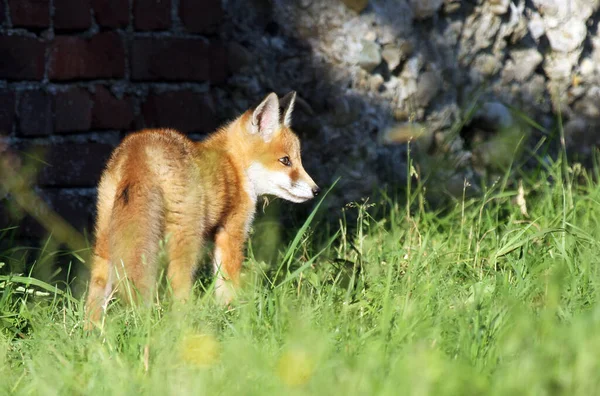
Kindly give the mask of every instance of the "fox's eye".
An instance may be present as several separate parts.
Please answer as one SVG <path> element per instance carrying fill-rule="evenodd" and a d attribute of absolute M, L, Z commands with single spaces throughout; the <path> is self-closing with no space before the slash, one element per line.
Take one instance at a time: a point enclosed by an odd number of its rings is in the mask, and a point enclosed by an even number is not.
<path fill-rule="evenodd" d="M 280 162 L 285 166 L 291 166 L 291 162 L 289 157 L 287 156 L 280 158 L 279 161 Z"/>

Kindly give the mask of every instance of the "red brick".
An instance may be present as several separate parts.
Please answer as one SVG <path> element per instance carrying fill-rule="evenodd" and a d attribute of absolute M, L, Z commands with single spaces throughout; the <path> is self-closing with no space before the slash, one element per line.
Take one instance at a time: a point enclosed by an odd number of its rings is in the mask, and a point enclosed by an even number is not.
<path fill-rule="evenodd" d="M 6 91 L 2 91 L 0 94 L 0 135 L 7 135 L 11 133 L 13 129 L 13 125 L 15 120 L 15 96 L 14 92 Z"/>
<path fill-rule="evenodd" d="M 129 22 L 129 2 L 124 0 L 92 0 L 92 5 L 94 12 L 96 21 L 100 26 L 105 27 L 115 28 L 128 26 Z"/>
<path fill-rule="evenodd" d="M 115 97 L 105 86 L 97 86 L 96 91 L 93 98 L 94 104 L 92 116 L 92 127 L 95 129 L 127 129 L 131 128 L 134 117 L 134 110 L 132 100 L 130 96 L 125 96 L 121 99 Z"/>
<path fill-rule="evenodd" d="M 53 43 L 50 58 L 50 69 L 49 76 L 53 80 L 91 79 L 106 78 L 123 78 L 125 73 L 125 53 L 123 43 L 119 35 L 114 32 L 98 33 L 90 39 L 70 36 L 58 36 Z"/>
<path fill-rule="evenodd" d="M 23 91 L 20 95 L 18 109 L 19 120 L 17 133 L 22 136 L 42 136 L 52 134 L 52 114 L 51 101 L 49 95 L 43 91 Z"/>
<path fill-rule="evenodd" d="M 155 93 L 150 94 L 146 101 L 142 106 L 142 111 L 146 127 L 165 127 L 174 128 L 184 132 L 211 133 L 218 125 L 218 121 L 215 113 L 214 104 L 212 98 L 209 94 L 203 94 L 190 91 L 171 91 L 173 92 Z"/>
<path fill-rule="evenodd" d="M 50 4 L 49 0 L 8 0 L 8 1 L 13 27 L 46 28 L 50 26 Z"/>
<path fill-rule="evenodd" d="M 44 147 L 45 151 L 43 158 L 44 162 L 50 164 L 39 172 L 38 183 L 41 186 L 93 187 L 97 185 L 100 176 L 113 148 L 111 145 L 100 143 L 79 143 L 70 142 L 66 143 L 57 143 L 50 146 Z"/>
<path fill-rule="evenodd" d="M 134 26 L 136 30 L 167 30 L 171 25 L 171 0 L 134 0 L 133 10 L 134 22 Z"/>
<path fill-rule="evenodd" d="M 45 44 L 34 38 L 18 36 L 0 36 L 0 78 L 12 80 L 42 80 L 44 73 L 44 66 Z"/>
<path fill-rule="evenodd" d="M 139 38 L 134 40 L 131 53 L 132 79 L 136 80 L 157 81 L 163 80 L 174 81 L 210 81 L 215 83 L 224 82 L 229 73 L 226 48 L 219 43 L 207 43 L 202 40 L 191 39 L 149 38 Z"/>
<path fill-rule="evenodd" d="M 54 27 L 58 30 L 87 30 L 91 25 L 91 11 L 90 0 L 54 0 L 55 13 L 54 14 Z"/>
<path fill-rule="evenodd" d="M 54 128 L 56 132 L 69 132 L 86 131 L 91 128 L 92 120 L 92 100 L 88 91 L 78 88 L 74 88 L 67 91 L 57 93 L 54 98 L 54 107 L 55 111 Z"/>
<path fill-rule="evenodd" d="M 221 3 L 221 0 L 205 0 L 201 1 L 195 0 L 181 0 L 180 4 L 179 13 L 181 19 L 187 31 L 194 33 L 214 33 L 217 29 L 222 21 L 224 15 Z"/>

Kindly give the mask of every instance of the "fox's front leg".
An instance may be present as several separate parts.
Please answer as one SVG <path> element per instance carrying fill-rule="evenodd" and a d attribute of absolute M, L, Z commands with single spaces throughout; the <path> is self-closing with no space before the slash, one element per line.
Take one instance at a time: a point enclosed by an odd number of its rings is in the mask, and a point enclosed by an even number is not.
<path fill-rule="evenodd" d="M 216 285 L 215 289 L 217 301 L 227 306 L 234 299 L 236 290 L 238 288 L 240 275 L 243 259 L 243 248 L 246 237 L 242 225 L 238 228 L 230 227 L 222 227 L 218 229 L 215 238 L 215 246 L 214 251 L 213 266 L 216 277 Z"/>

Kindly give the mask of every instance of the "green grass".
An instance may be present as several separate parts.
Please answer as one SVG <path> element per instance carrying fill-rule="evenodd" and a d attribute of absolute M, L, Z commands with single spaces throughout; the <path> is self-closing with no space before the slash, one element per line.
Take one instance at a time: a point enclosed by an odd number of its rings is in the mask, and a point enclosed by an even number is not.
<path fill-rule="evenodd" d="M 420 210 L 418 190 L 409 195 L 411 206 L 385 199 L 379 203 L 348 206 L 337 230 L 326 235 L 313 223 L 302 229 L 287 249 L 283 248 L 271 267 L 254 259 L 260 247 L 251 243 L 245 267 L 245 288 L 237 304 L 228 312 L 216 305 L 210 291 L 198 286 L 193 300 L 185 307 L 156 306 L 147 310 L 135 310 L 113 302 L 101 330 L 88 334 L 82 330 L 82 299 L 46 290 L 50 296 L 24 295 L 20 287 L 42 290 L 46 283 L 28 284 L 28 278 L 0 278 L 0 394 L 46 395 L 67 394 L 224 394 L 454 395 L 485 394 L 512 395 L 596 394 L 600 389 L 600 306 L 598 302 L 600 235 L 600 187 L 583 174 L 564 177 L 560 163 L 540 174 L 524 181 L 529 218 L 522 214 L 516 202 L 517 193 L 501 182 L 489 188 L 482 198 L 456 202 L 445 211 Z M 358 218 L 350 225 L 344 218 Z"/>

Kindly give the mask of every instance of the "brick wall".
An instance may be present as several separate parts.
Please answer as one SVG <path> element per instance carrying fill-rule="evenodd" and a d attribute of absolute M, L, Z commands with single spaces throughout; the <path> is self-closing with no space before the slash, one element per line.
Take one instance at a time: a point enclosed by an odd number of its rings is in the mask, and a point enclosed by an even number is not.
<path fill-rule="evenodd" d="M 93 216 L 94 188 L 110 151 L 128 131 L 147 127 L 170 126 L 192 134 L 201 135 L 211 131 L 222 121 L 215 109 L 213 87 L 224 84 L 231 71 L 228 47 L 219 37 L 219 29 L 225 17 L 220 0 L 0 0 L 0 138 L 20 150 L 42 149 L 45 165 L 37 177 L 38 190 L 56 210 L 78 228 L 89 227 Z M 26 221 L 23 234 L 39 235 L 42 231 L 30 221 Z M 0 200 L 0 227 L 9 223 L 6 206 Z"/>

